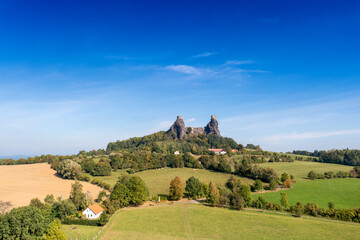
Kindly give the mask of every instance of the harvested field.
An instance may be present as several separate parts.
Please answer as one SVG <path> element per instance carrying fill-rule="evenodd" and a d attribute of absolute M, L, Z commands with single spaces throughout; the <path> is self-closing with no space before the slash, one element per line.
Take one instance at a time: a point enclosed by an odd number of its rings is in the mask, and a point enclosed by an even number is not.
<path fill-rule="evenodd" d="M 41 163 L 39 164 L 18 165 L 8 166 L 0 166 L 0 200 L 5 201 L 11 201 L 14 207 L 24 206 L 29 204 L 31 199 L 38 197 L 42 202 L 47 194 L 52 194 L 56 197 L 61 196 L 68 198 L 70 193 L 71 185 L 75 180 L 67 180 L 57 177 L 54 170 L 50 168 L 50 165 L 46 163 Z M 81 182 L 83 186 L 83 192 L 90 191 L 93 197 L 96 198 L 102 189 L 95 185 L 85 182 Z"/>

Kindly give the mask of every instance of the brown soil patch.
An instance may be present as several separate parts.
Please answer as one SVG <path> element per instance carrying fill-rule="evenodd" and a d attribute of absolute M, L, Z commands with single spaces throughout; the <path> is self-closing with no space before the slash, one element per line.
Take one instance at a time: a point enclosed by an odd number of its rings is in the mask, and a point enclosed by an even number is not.
<path fill-rule="evenodd" d="M 50 164 L 45 163 L 39 164 L 18 165 L 6 166 L 0 166 L 0 200 L 5 201 L 11 201 L 13 207 L 25 206 L 29 204 L 31 199 L 38 198 L 43 201 L 47 194 L 52 194 L 56 197 L 61 197 L 68 198 L 70 194 L 71 185 L 75 180 L 67 180 L 60 178 L 55 175 L 56 171 L 50 168 Z M 83 192 L 90 191 L 94 199 L 97 198 L 98 194 L 102 189 L 95 185 L 85 182 L 81 182 L 83 186 Z"/>

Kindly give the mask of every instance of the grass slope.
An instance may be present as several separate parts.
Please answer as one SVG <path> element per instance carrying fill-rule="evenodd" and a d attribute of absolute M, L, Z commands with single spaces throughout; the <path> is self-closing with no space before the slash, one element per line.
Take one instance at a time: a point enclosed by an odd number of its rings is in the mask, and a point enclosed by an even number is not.
<path fill-rule="evenodd" d="M 150 196 L 161 194 L 168 194 L 170 181 L 178 175 L 181 179 L 184 186 L 187 179 L 192 176 L 199 178 L 200 181 L 207 183 L 214 182 L 217 186 L 224 185 L 225 183 L 231 175 L 231 174 L 222 173 L 203 169 L 179 168 L 167 168 L 163 169 L 156 169 L 135 173 L 135 175 L 140 176 L 146 183 L 149 189 Z M 123 170 L 115 172 L 112 172 L 112 176 L 100 177 L 95 177 L 113 185 L 117 182 L 118 177 L 122 174 L 128 174 Z M 241 178 L 242 182 L 247 183 L 253 183 L 253 180 L 245 178 Z"/>
<path fill-rule="evenodd" d="M 101 234 L 100 239 L 155 239 L 163 240 L 172 239 L 356 239 L 360 230 L 360 225 L 356 224 L 342 223 L 331 222 L 319 219 L 315 219 L 297 218 L 286 215 L 269 214 L 249 211 L 236 211 L 220 208 L 213 208 L 195 204 L 174 204 L 164 206 L 144 208 L 137 208 L 129 210 L 120 210 L 114 217 L 114 219 L 105 231 Z"/>
<path fill-rule="evenodd" d="M 61 229 L 66 235 L 67 239 L 93 239 L 97 234 L 100 231 L 101 227 L 92 226 L 76 225 L 62 225 Z M 77 229 L 72 229 L 75 228 Z"/>
<path fill-rule="evenodd" d="M 279 175 L 285 172 L 286 172 L 293 175 L 295 179 L 296 180 L 300 180 L 307 177 L 307 174 L 312 170 L 313 170 L 318 173 L 322 173 L 328 171 L 335 171 L 333 172 L 342 171 L 348 171 L 352 169 L 353 167 L 344 165 L 325 163 L 312 162 L 302 161 L 296 161 L 292 162 L 283 162 L 265 163 L 259 164 L 259 166 L 264 167 L 270 167 L 276 171 Z"/>
<path fill-rule="evenodd" d="M 348 179 L 340 179 L 318 180 L 306 180 L 297 182 L 292 189 L 285 190 L 288 196 L 289 202 L 292 205 L 299 201 L 305 204 L 308 202 L 312 202 L 319 205 L 319 206 L 327 208 L 330 201 L 334 202 L 337 208 L 351 208 L 360 207 L 360 179 L 346 178 Z M 268 201 L 280 203 L 280 191 L 276 192 L 270 192 L 259 194 L 254 194 L 254 198 L 260 195 L 264 197 Z"/>

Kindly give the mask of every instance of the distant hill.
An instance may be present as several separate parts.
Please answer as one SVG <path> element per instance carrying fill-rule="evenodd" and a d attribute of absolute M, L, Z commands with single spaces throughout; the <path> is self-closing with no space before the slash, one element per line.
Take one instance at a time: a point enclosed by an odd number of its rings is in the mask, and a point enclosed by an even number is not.
<path fill-rule="evenodd" d="M 178 116 L 176 120 L 167 132 L 162 131 L 142 137 L 136 137 L 128 139 L 128 140 L 112 142 L 108 144 L 106 151 L 109 152 L 123 152 L 121 151 L 133 152 L 138 150 L 145 151 L 168 154 L 178 151 L 182 153 L 190 152 L 194 154 L 207 154 L 209 148 L 221 148 L 223 149 L 230 148 L 234 149 L 238 147 L 238 143 L 234 140 L 232 138 L 222 137 L 218 128 L 218 123 L 215 115 L 212 115 L 209 123 L 204 127 L 186 127 L 182 116 Z"/>
<path fill-rule="evenodd" d="M 178 151 L 182 153 L 189 152 L 196 154 L 207 154 L 209 148 L 224 148 L 222 149 L 230 148 L 234 149 L 238 147 L 238 143 L 231 138 L 224 137 L 214 134 L 208 134 L 204 133 L 200 134 L 196 134 L 186 133 L 180 140 L 175 136 L 169 135 L 166 131 L 161 131 L 156 133 L 142 137 L 136 137 L 121 141 L 111 142 L 107 145 L 106 152 L 120 152 L 124 151 L 131 152 L 142 150 L 159 153 L 169 154 Z"/>

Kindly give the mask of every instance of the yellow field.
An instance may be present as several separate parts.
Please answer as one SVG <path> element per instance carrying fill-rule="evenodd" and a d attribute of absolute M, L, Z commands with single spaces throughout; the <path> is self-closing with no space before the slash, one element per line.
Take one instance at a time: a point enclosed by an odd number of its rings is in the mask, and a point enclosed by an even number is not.
<path fill-rule="evenodd" d="M 71 184 L 75 181 L 71 180 L 65 180 L 56 176 L 54 170 L 50 168 L 50 164 L 45 163 L 40 164 L 18 165 L 4 166 L 0 166 L 0 200 L 5 201 L 11 201 L 13 207 L 25 206 L 29 204 L 31 199 L 38 198 L 43 201 L 43 200 L 47 194 L 52 194 L 56 197 L 61 196 L 68 199 L 71 188 Z M 90 191 L 93 197 L 96 198 L 102 189 L 99 187 L 85 182 L 81 182 L 83 186 L 83 192 Z"/>

